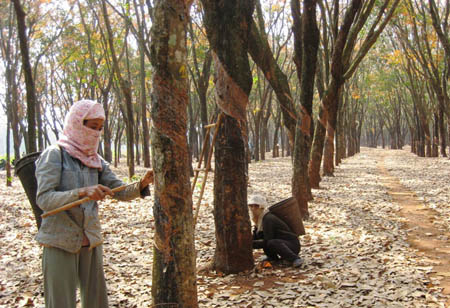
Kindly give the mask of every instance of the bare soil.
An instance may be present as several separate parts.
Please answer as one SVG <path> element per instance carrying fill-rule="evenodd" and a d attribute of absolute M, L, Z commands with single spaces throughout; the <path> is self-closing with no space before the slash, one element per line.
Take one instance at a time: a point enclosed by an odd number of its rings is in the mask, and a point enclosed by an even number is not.
<path fill-rule="evenodd" d="M 387 153 L 383 152 L 380 160 L 378 163 L 378 167 L 382 175 L 382 181 L 388 190 L 388 194 L 392 197 L 392 200 L 401 206 L 400 215 L 406 219 L 404 227 L 407 231 L 407 238 L 412 247 L 416 248 L 421 254 L 429 259 L 435 264 L 432 273 L 429 275 L 434 278 L 439 278 L 440 281 L 439 286 L 442 290 L 443 294 L 450 295 L 450 246 L 448 240 L 450 237 L 450 232 L 443 232 L 437 229 L 433 223 L 438 220 L 444 220 L 441 213 L 425 206 L 417 197 L 415 193 L 400 183 L 398 178 L 390 174 L 385 165 L 384 161 Z M 450 307 L 450 298 L 446 303 L 447 307 Z M 431 283 L 429 286 L 434 287 Z"/>

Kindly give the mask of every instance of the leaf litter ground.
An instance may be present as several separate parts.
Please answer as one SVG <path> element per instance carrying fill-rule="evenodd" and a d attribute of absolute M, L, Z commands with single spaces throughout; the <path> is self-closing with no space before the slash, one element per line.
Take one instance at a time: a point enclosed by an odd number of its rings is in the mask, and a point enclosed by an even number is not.
<path fill-rule="evenodd" d="M 303 266 L 299 269 L 278 265 L 268 268 L 261 267 L 262 252 L 254 251 L 256 267 L 252 271 L 236 275 L 225 275 L 206 270 L 214 255 L 214 223 L 212 213 L 212 176 L 209 177 L 196 229 L 196 240 L 198 275 L 198 298 L 200 307 L 443 307 L 450 303 L 446 285 L 450 270 L 445 261 L 449 254 L 450 196 L 449 179 L 450 161 L 446 158 L 420 158 L 405 150 L 398 151 L 362 148 L 362 152 L 351 158 L 347 158 L 336 168 L 334 177 L 325 177 L 321 183 L 321 189 L 313 190 L 314 199 L 310 204 L 311 220 L 304 222 L 308 234 L 301 237 Z M 100 205 L 105 240 L 104 261 L 111 307 L 151 307 L 153 227 L 152 197 L 127 203 L 110 200 L 102 201 Z M 0 307 L 43 307 L 41 263 L 41 247 L 33 240 L 36 230 L 30 208 L 19 182 L 15 177 L 12 189 L 0 185 L 0 236 L 2 240 L 0 251 Z M 291 170 L 290 158 L 270 158 L 263 162 L 250 164 L 249 193 L 258 191 L 266 195 L 271 204 L 290 196 Z M 422 221 L 412 220 L 415 214 L 404 207 L 414 201 L 421 212 L 422 220 L 432 223 L 428 229 L 420 229 Z M 196 188 L 193 199 L 195 205 L 201 189 Z M 126 167 L 115 170 L 125 177 Z M 1 171 L 0 180 L 5 182 L 5 172 Z M 397 196 L 407 196 L 402 201 Z"/>

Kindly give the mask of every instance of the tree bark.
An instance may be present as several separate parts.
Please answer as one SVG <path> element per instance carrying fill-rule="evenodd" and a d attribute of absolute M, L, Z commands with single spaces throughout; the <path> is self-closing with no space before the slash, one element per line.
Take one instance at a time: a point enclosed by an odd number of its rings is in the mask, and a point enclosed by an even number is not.
<path fill-rule="evenodd" d="M 444 122 L 444 115 L 443 106 L 440 105 L 439 108 L 439 122 L 440 142 L 440 153 L 442 157 L 447 157 L 446 150 L 446 132 Z"/>
<path fill-rule="evenodd" d="M 269 146 L 268 141 L 268 122 L 270 118 L 271 114 L 272 104 L 272 90 L 268 91 L 270 92 L 268 96 L 268 104 L 264 115 L 264 112 L 263 115 L 260 128 L 260 134 L 261 138 L 260 141 L 261 160 L 265 160 L 265 155 L 268 150 Z"/>
<path fill-rule="evenodd" d="M 439 155 L 439 149 L 438 151 L 439 143 L 439 138 L 438 119 L 438 115 L 435 111 L 434 115 L 433 128 L 432 146 L 432 150 L 431 157 L 438 157 Z"/>
<path fill-rule="evenodd" d="M 189 146 L 191 154 L 191 156 L 194 156 L 197 160 L 199 159 L 199 155 L 198 138 L 196 128 L 196 118 L 194 114 L 192 106 L 193 102 L 193 99 L 190 99 L 188 106 L 189 137 Z"/>
<path fill-rule="evenodd" d="M 253 268 L 253 258 L 251 249 L 252 245 L 251 230 L 248 211 L 246 207 L 247 191 L 247 182 L 246 167 L 247 163 L 244 140 L 240 125 L 237 120 L 229 116 L 223 115 L 222 123 L 217 136 L 215 147 L 214 206 L 214 216 L 216 228 L 216 247 L 214 259 L 214 268 L 218 271 L 225 273 L 236 273 Z"/>
<path fill-rule="evenodd" d="M 10 154 L 10 120 L 8 114 L 7 116 L 7 122 L 6 141 L 6 161 L 5 165 L 6 175 L 6 186 L 11 188 L 12 184 L 11 166 L 10 161 L 11 161 Z M 38 227 L 39 229 L 39 225 L 38 223 Z"/>
<path fill-rule="evenodd" d="M 331 79 L 327 90 L 322 102 L 327 111 L 329 124 L 327 124 L 327 140 L 328 144 L 327 149 L 324 154 L 324 174 L 332 175 L 333 165 L 334 145 L 330 144 L 334 141 L 335 121 L 335 113 L 338 109 L 338 93 L 346 80 L 351 77 L 362 60 L 373 45 L 393 15 L 400 0 L 385 0 L 382 4 L 378 13 L 364 39 L 358 40 L 357 37 L 363 27 L 366 23 L 374 7 L 375 1 L 369 1 L 353 0 L 348 4 L 348 8 L 345 13 L 342 24 L 338 30 L 338 21 L 336 18 L 334 23 L 335 35 L 333 45 L 333 53 L 331 59 Z M 322 143 L 320 129 L 314 133 L 320 135 L 313 137 L 316 144 L 314 151 L 321 151 L 323 150 L 316 146 Z M 339 12 L 338 5 L 339 1 L 335 1 L 335 12 Z M 355 51 L 356 42 L 359 41 L 359 49 Z M 312 157 L 319 158 L 320 154 L 316 153 Z M 315 168 L 311 171 L 318 172 L 319 169 Z M 392 5 L 388 8 L 389 1 L 392 1 Z M 316 179 L 319 175 L 315 174 Z"/>
<path fill-rule="evenodd" d="M 199 98 L 200 110 L 200 115 L 202 127 L 202 133 L 201 135 L 203 140 L 207 138 L 205 146 L 205 153 L 209 153 L 210 144 L 209 140 L 209 136 L 206 136 L 206 126 L 211 123 L 208 123 L 207 100 L 207 93 L 209 85 L 209 81 L 210 77 L 212 60 L 211 50 L 208 50 L 205 55 L 205 57 L 201 72 L 197 57 L 197 52 L 194 43 L 196 37 L 192 25 L 192 21 L 190 21 L 189 26 L 189 32 L 191 36 L 193 44 L 192 51 L 193 66 L 195 71 L 195 75 L 192 79 Z M 205 158 L 204 163 L 204 167 L 207 168 L 207 161 Z"/>
<path fill-rule="evenodd" d="M 135 132 L 134 130 L 135 138 L 134 137 L 135 144 L 134 142 L 135 150 L 135 157 L 136 165 L 139 166 L 140 166 L 140 152 L 139 148 L 140 136 L 139 130 L 140 124 L 141 115 L 140 112 L 137 112 L 136 114 L 134 126 Z"/>
<path fill-rule="evenodd" d="M 282 71 L 276 61 L 270 48 L 270 46 L 267 40 L 259 31 L 253 19 L 250 26 L 249 47 L 249 53 L 257 65 L 263 72 L 267 80 L 268 80 L 276 95 L 282 112 L 283 123 L 287 130 L 290 142 L 293 144 L 295 137 L 295 128 L 297 115 L 296 114 L 290 89 L 287 76 Z"/>
<path fill-rule="evenodd" d="M 112 151 L 111 146 L 112 146 L 111 142 L 112 136 L 111 132 L 110 117 L 108 107 L 108 96 L 109 90 L 112 84 L 112 79 L 111 77 L 108 83 L 107 89 L 103 91 L 101 91 L 102 95 L 101 94 L 102 104 L 103 105 L 105 112 L 105 117 L 103 133 L 104 147 L 104 156 L 105 160 L 111 163 L 112 161 Z"/>
<path fill-rule="evenodd" d="M 446 58 L 447 64 L 447 68 L 450 68 L 450 39 L 448 35 L 448 25 L 447 20 L 445 23 L 441 22 L 435 0 L 429 0 L 429 9 L 432 20 L 433 26 L 442 44 L 445 51 Z M 448 6 L 449 2 L 447 0 L 447 18 L 448 16 L 448 10 L 450 9 Z"/>
<path fill-rule="evenodd" d="M 26 86 L 27 108 L 27 122 L 28 124 L 27 131 L 26 147 L 27 153 L 37 152 L 36 141 L 36 116 L 35 112 L 36 100 L 35 88 L 32 73 L 32 68 L 30 63 L 28 43 L 26 34 L 25 13 L 20 3 L 20 0 L 11 0 L 14 4 L 14 8 L 16 13 L 21 54 Z"/>
<path fill-rule="evenodd" d="M 317 61 L 317 55 L 319 43 L 319 32 L 316 21 L 316 0 L 304 0 L 303 13 L 300 19 L 300 9 L 299 0 L 292 0 L 291 3 L 294 26 L 295 53 L 294 60 L 297 66 L 297 73 L 300 81 L 301 91 L 300 97 L 301 111 L 296 123 L 296 130 L 293 157 L 293 166 L 292 191 L 297 200 L 303 219 L 309 218 L 308 201 L 312 199 L 311 189 L 308 172 L 308 165 L 310 157 L 312 120 L 312 106 L 314 91 L 314 85 Z"/>
<path fill-rule="evenodd" d="M 127 160 L 128 164 L 129 176 L 131 178 L 135 175 L 134 160 L 134 132 L 132 102 L 132 95 L 131 84 L 129 80 L 124 79 L 121 73 L 119 65 L 119 61 L 116 54 L 114 46 L 113 32 L 110 24 L 107 10 L 105 0 L 102 0 L 102 8 L 103 16 L 108 35 L 108 42 L 109 48 L 111 52 L 111 56 L 112 60 L 114 73 L 119 82 L 120 88 L 122 92 L 125 102 L 126 110 L 126 122 L 125 120 L 127 135 Z"/>
<path fill-rule="evenodd" d="M 328 120 L 326 130 L 326 136 L 324 146 L 324 151 L 323 172 L 324 176 L 333 176 L 334 172 L 334 162 L 333 162 L 335 150 L 334 144 L 334 140 L 337 127 L 337 121 L 339 106 L 342 99 L 342 85 L 341 85 L 335 96 L 331 96 L 328 98 L 334 102 L 329 105 L 328 112 Z"/>
<path fill-rule="evenodd" d="M 149 145 L 150 137 L 149 126 L 147 120 L 147 101 L 145 79 L 145 73 L 146 75 L 145 66 L 145 47 L 141 46 L 145 42 L 140 42 L 139 56 L 140 58 L 140 100 L 141 118 L 143 137 L 143 144 L 142 142 L 144 167 L 149 168 L 151 167 L 150 150 L 150 143 Z"/>
<path fill-rule="evenodd" d="M 6 90 L 5 97 L 7 112 L 7 116 L 9 116 L 10 129 L 12 129 L 13 137 L 13 144 L 14 156 L 16 160 L 20 159 L 20 150 L 21 138 L 19 134 L 19 117 L 21 117 L 18 106 L 18 90 L 16 77 L 18 72 L 18 53 L 17 48 L 13 48 L 13 43 L 17 44 L 17 41 L 14 40 L 13 27 L 14 12 L 11 8 L 8 15 L 7 31 L 0 31 L 0 38 L 3 44 L 1 49 L 2 55 L 5 60 L 5 70 Z"/>
<path fill-rule="evenodd" d="M 253 149 L 255 163 L 256 162 L 260 161 L 260 153 L 261 153 L 260 149 L 261 129 L 261 124 L 262 112 L 263 111 L 259 110 L 255 112 L 254 121 L 254 127 L 255 125 L 254 132 L 254 151 Z"/>
<path fill-rule="evenodd" d="M 281 127 L 281 112 L 277 112 L 277 114 L 274 120 L 275 129 L 274 131 L 273 140 L 273 144 L 272 157 L 274 158 L 279 157 L 279 134 Z"/>
<path fill-rule="evenodd" d="M 150 147 L 150 143 L 149 145 L 150 137 L 149 126 L 147 120 L 147 105 L 146 84 L 145 79 L 146 73 L 145 66 L 146 44 L 146 39 L 145 35 L 146 27 L 144 15 L 143 2 L 140 3 L 140 8 L 141 14 L 139 14 L 138 6 L 135 0 L 133 2 L 135 7 L 138 30 L 139 61 L 139 70 L 140 92 L 140 103 L 141 119 L 143 136 L 142 149 L 144 165 L 145 168 L 151 168 Z"/>
<path fill-rule="evenodd" d="M 155 220 L 154 251 L 152 286 L 153 305 L 157 306 L 167 303 L 175 303 L 180 307 L 197 307 L 196 266 L 194 239 L 194 230 L 189 170 L 189 155 L 187 139 L 187 120 L 188 88 L 186 32 L 190 4 L 185 1 L 169 0 L 157 0 L 154 6 L 154 17 L 152 26 L 151 61 L 154 68 L 152 96 L 152 108 L 151 112 L 153 127 L 151 134 L 152 146 L 152 159 L 155 176 L 155 191 L 153 212 Z"/>
<path fill-rule="evenodd" d="M 245 150 L 247 141 L 246 109 L 252 84 L 252 78 L 247 54 L 249 31 L 255 2 L 251 0 L 202 0 L 205 15 L 204 22 L 210 45 L 215 54 L 214 58 L 216 69 L 216 90 L 219 106 L 226 114 L 223 123 L 220 127 L 216 144 L 215 161 L 214 210 L 216 233 L 216 249 L 214 261 L 214 269 L 226 273 L 234 273 L 253 268 L 252 242 L 250 222 L 247 205 L 247 162 Z"/>
<path fill-rule="evenodd" d="M 325 108 L 321 104 L 319 111 L 319 115 L 318 119 L 316 123 L 311 152 L 311 158 L 309 162 L 308 168 L 308 172 L 311 188 L 317 189 L 321 187 L 319 185 L 321 180 L 320 173 L 323 151 L 325 137 L 326 131 L 326 125 L 328 116 Z"/>
<path fill-rule="evenodd" d="M 96 81 L 98 90 L 100 91 L 100 99 L 102 104 L 105 111 L 105 118 L 103 132 L 103 136 L 104 150 L 103 156 L 106 161 L 111 163 L 113 158 L 112 157 L 112 144 L 111 140 L 112 136 L 111 129 L 109 112 L 108 103 L 109 92 L 111 88 L 113 81 L 113 74 L 109 74 L 107 80 L 102 81 L 98 73 L 98 66 L 95 59 L 95 54 L 94 45 L 92 42 L 91 30 L 85 20 L 84 15 L 84 11 L 79 0 L 77 0 L 78 8 L 80 13 L 80 17 L 85 33 L 87 37 L 87 46 L 89 53 L 90 64 L 92 73 L 92 78 Z"/>

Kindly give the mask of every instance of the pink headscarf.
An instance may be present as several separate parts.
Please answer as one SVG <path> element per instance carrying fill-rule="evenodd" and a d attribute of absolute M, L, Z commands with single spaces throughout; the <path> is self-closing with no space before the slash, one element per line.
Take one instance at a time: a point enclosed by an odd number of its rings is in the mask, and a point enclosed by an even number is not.
<path fill-rule="evenodd" d="M 57 143 L 64 148 L 71 156 L 77 158 L 85 165 L 89 167 L 101 169 L 102 168 L 100 156 L 97 153 L 101 135 L 101 131 L 97 131 L 87 127 L 83 123 L 84 120 L 101 118 L 101 119 L 105 119 L 105 113 L 103 107 L 95 101 L 89 100 L 81 100 L 73 104 L 65 118 L 63 134 Z"/>

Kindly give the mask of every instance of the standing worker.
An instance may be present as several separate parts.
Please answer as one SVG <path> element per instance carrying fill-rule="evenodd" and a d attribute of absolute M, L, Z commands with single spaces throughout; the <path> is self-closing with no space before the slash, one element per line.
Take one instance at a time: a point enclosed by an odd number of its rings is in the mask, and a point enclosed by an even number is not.
<path fill-rule="evenodd" d="M 74 208 L 43 218 L 36 240 L 43 246 L 42 264 L 44 279 L 45 308 L 76 308 L 76 288 L 80 286 L 81 304 L 83 308 L 108 308 L 107 292 L 103 268 L 103 255 L 101 227 L 98 214 L 98 202 L 108 195 L 123 201 L 150 195 L 148 185 L 153 182 L 153 172 L 149 172 L 138 182 L 117 193 L 113 193 L 112 189 L 125 185 L 111 170 L 105 160 L 97 153 L 105 116 L 104 107 L 92 100 L 82 100 L 73 104 L 65 119 L 63 133 L 56 145 L 48 147 L 40 156 L 36 162 L 37 196 L 37 204 L 45 213 L 82 198 L 89 198 L 90 200 Z"/>

